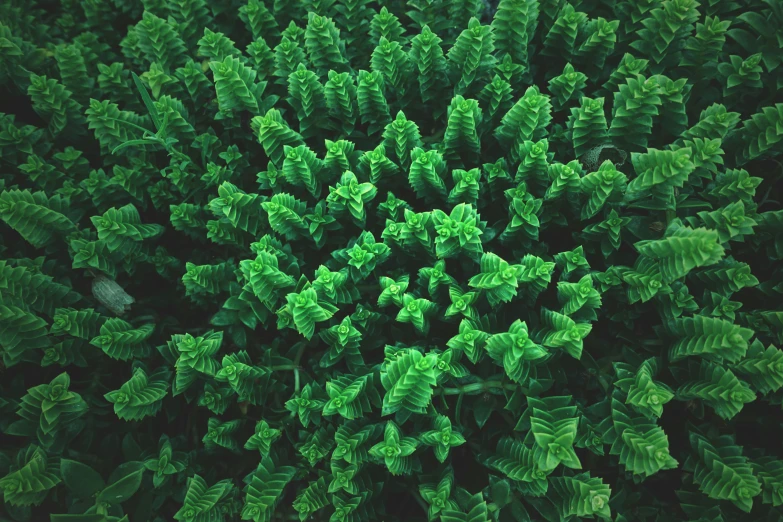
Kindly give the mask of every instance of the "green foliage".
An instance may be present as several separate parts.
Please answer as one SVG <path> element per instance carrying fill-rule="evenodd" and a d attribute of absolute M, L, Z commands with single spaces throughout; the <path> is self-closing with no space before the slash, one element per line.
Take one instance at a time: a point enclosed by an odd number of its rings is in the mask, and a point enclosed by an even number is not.
<path fill-rule="evenodd" d="M 421 101 L 425 104 L 432 102 L 444 91 L 444 84 L 447 80 L 447 64 L 443 49 L 440 44 L 442 40 L 428 25 L 424 25 L 420 33 L 413 37 L 411 41 L 410 57 L 418 71 L 418 79 Z M 440 108 L 441 113 L 444 108 Z"/>
<path fill-rule="evenodd" d="M 0 216 L 5 223 L 21 235 L 23 239 L 35 247 L 40 248 L 52 241 L 58 235 L 63 236 L 75 229 L 75 225 L 63 212 L 68 201 L 56 195 L 49 197 L 43 192 L 31 192 L 27 190 L 8 190 L 0 194 Z"/>
<path fill-rule="evenodd" d="M 513 61 L 523 66 L 528 67 L 529 46 L 534 35 L 537 20 L 539 13 L 539 7 L 537 3 L 526 0 L 501 0 L 498 4 L 492 23 L 492 27 L 495 34 L 495 46 L 499 53 L 508 53 Z"/>
<path fill-rule="evenodd" d="M 549 90 L 555 97 L 553 107 L 556 111 L 562 110 L 572 99 L 577 100 L 582 97 L 582 91 L 586 84 L 587 76 L 581 72 L 577 72 L 569 62 L 565 67 L 560 75 L 553 78 L 549 81 Z"/>
<path fill-rule="evenodd" d="M 678 462 L 671 456 L 668 437 L 661 427 L 657 425 L 655 421 L 644 414 L 637 413 L 625 405 L 617 396 L 620 391 L 616 391 L 610 403 L 611 415 L 611 424 L 607 418 L 607 430 L 603 434 L 603 439 L 611 444 L 610 455 L 617 455 L 620 463 L 625 470 L 633 475 L 636 480 L 643 480 L 662 471 L 672 469 L 678 466 Z"/>
<path fill-rule="evenodd" d="M 203 520 L 220 519 L 223 506 L 218 504 L 234 491 L 234 487 L 229 480 L 219 481 L 211 486 L 197 474 L 195 474 L 187 480 L 187 487 L 182 506 L 174 516 L 175 520 L 182 522 L 201 519 Z"/>
<path fill-rule="evenodd" d="M 714 499 L 727 500 L 743 511 L 750 512 L 753 504 L 753 498 L 761 493 L 761 486 L 746 458 L 742 453 L 742 447 L 736 445 L 730 436 L 722 436 L 717 440 L 713 442 L 699 434 L 694 433 L 689 437 L 695 453 L 692 457 L 688 467 L 693 470 L 693 479 L 703 493 Z"/>
<path fill-rule="evenodd" d="M 164 367 L 148 375 L 143 367 L 137 365 L 130 380 L 122 385 L 118 390 L 110 392 L 105 395 L 106 400 L 114 405 L 114 411 L 121 420 L 137 420 L 150 415 L 155 415 L 162 407 L 161 401 L 167 393 L 170 375 L 168 369 Z"/>
<path fill-rule="evenodd" d="M 381 381 L 386 391 L 383 400 L 383 410 L 385 414 L 392 414 L 401 411 L 411 413 L 424 413 L 431 400 L 433 391 L 432 387 L 436 385 L 436 377 L 438 372 L 435 353 L 424 355 L 417 350 L 408 348 L 396 352 L 387 357 L 381 373 Z"/>
<path fill-rule="evenodd" d="M 370 456 L 381 461 L 392 475 L 400 475 L 409 474 L 413 471 L 414 463 L 415 462 L 412 456 L 418 445 L 418 441 L 413 438 L 403 436 L 399 427 L 393 421 L 388 421 L 384 433 L 383 440 L 369 449 Z"/>
<path fill-rule="evenodd" d="M 256 73 L 253 69 L 243 65 L 239 59 L 229 55 L 221 61 L 210 61 L 210 67 L 213 73 L 216 93 L 220 112 L 230 114 L 234 111 L 246 110 L 254 113 L 258 112 L 258 98 L 264 84 L 255 84 Z"/>
<path fill-rule="evenodd" d="M 486 76 L 495 63 L 496 59 L 492 52 L 495 50 L 494 37 L 491 26 L 482 26 L 479 20 L 474 17 L 469 20 L 467 28 L 462 31 L 447 55 L 451 75 L 457 79 L 454 90 L 455 94 L 461 94 L 469 92 L 470 87 L 476 80 Z"/>
<path fill-rule="evenodd" d="M 783 423 L 783 269 L 783 169 L 783 5 L 780 1 L 356 0 L 6 1 L 0 8 L 0 164 L 0 521 L 33 522 L 398 521 L 477 522 L 611 520 L 619 522 L 776 521 L 783 519 Z"/>
<path fill-rule="evenodd" d="M 19 451 L 14 462 L 8 469 L 8 473 L 0 481 L 4 494 L 4 501 L 9 506 L 22 506 L 39 505 L 43 502 L 49 491 L 59 484 L 62 480 L 59 471 L 58 458 L 49 458 L 45 450 L 35 445 L 30 445 L 26 449 Z"/>
<path fill-rule="evenodd" d="M 29 389 L 20 400 L 19 408 L 16 412 L 22 419 L 9 425 L 6 432 L 12 435 L 36 437 L 39 444 L 45 449 L 63 445 L 69 436 L 60 432 L 71 431 L 71 436 L 75 435 L 73 428 L 73 424 L 88 411 L 88 405 L 79 394 L 69 390 L 70 384 L 70 377 L 66 372 L 55 377 L 49 384 L 42 384 Z M 25 491 L 23 486 L 19 491 Z"/>
<path fill-rule="evenodd" d="M 520 146 L 526 141 L 536 141 L 544 137 L 546 127 L 551 123 L 551 112 L 552 108 L 549 97 L 540 93 L 538 87 L 532 86 L 526 90 L 524 94 L 502 118 L 500 126 L 495 129 L 494 134 L 500 143 L 508 150 L 513 161 L 519 161 Z"/>

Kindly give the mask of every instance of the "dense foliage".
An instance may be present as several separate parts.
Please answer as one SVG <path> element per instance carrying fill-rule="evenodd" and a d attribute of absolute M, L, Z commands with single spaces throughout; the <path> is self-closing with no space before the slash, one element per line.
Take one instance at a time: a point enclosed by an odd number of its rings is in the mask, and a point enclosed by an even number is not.
<path fill-rule="evenodd" d="M 0 357 L 0 520 L 65 522 L 282 520 L 489 522 L 597 518 L 616 521 L 783 521 L 783 209 L 783 102 L 783 0 L 768 0 L 445 0 L 6 0 L 0 7 Z"/>

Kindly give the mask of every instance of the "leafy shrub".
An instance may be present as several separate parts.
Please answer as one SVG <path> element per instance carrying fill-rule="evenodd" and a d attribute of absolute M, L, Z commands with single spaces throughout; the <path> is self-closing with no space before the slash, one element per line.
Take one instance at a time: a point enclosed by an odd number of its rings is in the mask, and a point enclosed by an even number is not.
<path fill-rule="evenodd" d="M 783 343 L 783 211 L 777 197 L 782 192 L 783 108 L 777 93 L 783 83 L 783 4 L 779 1 L 636 1 L 426 0 L 375 2 L 368 0 L 190 0 L 29 2 L 9 0 L 0 7 L 0 81 L 5 111 L 0 117 L 0 350 L 1 520 L 52 521 L 394 520 L 493 521 L 608 519 L 618 521 L 783 520 L 782 416 Z"/>

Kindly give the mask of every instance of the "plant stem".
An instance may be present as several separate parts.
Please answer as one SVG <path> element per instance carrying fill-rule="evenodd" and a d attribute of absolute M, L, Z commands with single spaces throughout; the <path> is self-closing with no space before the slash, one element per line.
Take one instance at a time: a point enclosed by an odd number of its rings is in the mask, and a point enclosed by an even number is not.
<path fill-rule="evenodd" d="M 300 362 L 306 347 L 306 343 L 302 343 L 298 350 L 292 363 L 292 364 L 273 366 L 269 368 L 272 371 L 288 371 L 293 370 L 295 383 L 294 386 L 294 394 L 298 393 L 300 390 L 300 376 L 299 372 L 300 368 Z"/>
<path fill-rule="evenodd" d="M 453 388 L 439 388 L 438 393 L 445 395 L 456 395 L 474 393 L 484 391 L 491 389 L 499 389 L 512 390 L 516 389 L 516 385 L 499 381 L 483 381 L 464 385 Z"/>
<path fill-rule="evenodd" d="M 462 393 L 458 396 L 456 407 L 455 423 L 457 426 L 461 426 L 461 411 L 462 403 L 464 398 L 464 394 Z"/>
<path fill-rule="evenodd" d="M 302 343 L 295 356 L 293 363 L 294 369 L 293 368 L 295 380 L 294 392 L 296 395 L 300 390 L 300 379 L 299 370 L 300 362 L 306 347 L 306 343 Z"/>
<path fill-rule="evenodd" d="M 292 364 L 288 364 L 290 365 L 282 365 L 269 367 L 269 370 L 274 371 L 298 370 L 298 365 Z"/>

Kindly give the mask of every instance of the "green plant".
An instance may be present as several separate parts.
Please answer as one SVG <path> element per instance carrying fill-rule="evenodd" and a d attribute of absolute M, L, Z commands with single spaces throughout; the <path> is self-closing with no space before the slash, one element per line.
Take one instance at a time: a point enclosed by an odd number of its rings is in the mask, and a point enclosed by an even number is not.
<path fill-rule="evenodd" d="M 748 2 L 475 0 L 161 0 L 37 2 L 8 0 L 0 10 L 0 327 L 0 521 L 104 522 L 276 520 L 498 522 L 536 520 L 692 521 L 783 520 L 783 351 L 783 103 L 783 4 L 778 0 Z"/>

